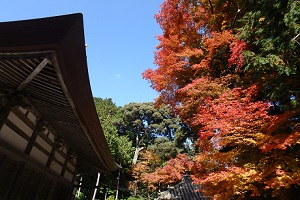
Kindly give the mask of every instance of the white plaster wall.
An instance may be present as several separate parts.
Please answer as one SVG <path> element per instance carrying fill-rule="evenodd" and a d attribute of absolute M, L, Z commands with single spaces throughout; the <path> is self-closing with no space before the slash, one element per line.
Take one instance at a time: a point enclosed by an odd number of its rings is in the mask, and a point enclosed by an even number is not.
<path fill-rule="evenodd" d="M 51 133 L 49 133 L 49 136 L 48 136 L 50 140 L 54 143 L 55 136 Z"/>
<path fill-rule="evenodd" d="M 36 138 L 36 143 L 40 144 L 40 145 L 50 153 L 52 148 L 52 147 L 39 136 Z"/>
<path fill-rule="evenodd" d="M 48 158 L 48 156 L 46 155 L 41 151 L 35 147 L 33 147 L 30 153 L 30 158 L 32 158 L 37 161 L 44 165 L 46 165 Z"/>
<path fill-rule="evenodd" d="M 56 152 L 55 153 L 55 158 L 59 161 L 63 163 L 64 163 L 65 159 L 64 158 L 60 153 Z"/>
<path fill-rule="evenodd" d="M 68 163 L 67 166 L 70 170 L 74 172 L 75 170 L 75 168 L 72 164 Z"/>
<path fill-rule="evenodd" d="M 16 125 L 16 126 L 30 137 L 31 137 L 33 130 L 31 129 L 21 120 L 14 114 L 11 111 L 8 117 L 9 120 Z"/>
<path fill-rule="evenodd" d="M 62 151 L 66 154 L 67 154 L 67 150 L 68 151 L 66 147 L 63 147 Z"/>
<path fill-rule="evenodd" d="M 43 126 L 44 130 L 45 129 L 42 133 L 44 133 L 46 136 L 48 134 L 48 130 L 47 127 Z"/>
<path fill-rule="evenodd" d="M 29 120 L 35 124 L 36 120 L 36 117 L 32 112 L 28 112 L 27 117 Z M 20 111 L 25 115 L 28 110 L 23 108 L 24 107 L 19 106 L 18 109 Z"/>
<path fill-rule="evenodd" d="M 19 110 L 24 114 L 27 112 L 27 109 L 22 108 L 24 107 L 19 106 L 18 109 Z"/>
<path fill-rule="evenodd" d="M 7 126 L 4 124 L 0 131 L 0 140 L 1 140 L 15 147 L 16 149 L 22 151 L 23 153 L 26 147 L 28 142 L 23 138 L 16 133 Z"/>
<path fill-rule="evenodd" d="M 72 181 L 73 180 L 73 176 L 70 172 L 66 171 L 65 170 L 64 176 L 67 180 Z"/>
<path fill-rule="evenodd" d="M 77 164 L 77 160 L 75 156 L 73 159 L 74 164 L 76 165 Z"/>
<path fill-rule="evenodd" d="M 30 121 L 34 123 L 36 122 L 36 117 L 33 113 L 29 112 L 27 116 Z"/>
<path fill-rule="evenodd" d="M 57 163 L 54 161 L 53 161 L 50 166 L 50 170 L 51 168 L 56 174 L 60 175 L 62 170 L 62 166 Z"/>

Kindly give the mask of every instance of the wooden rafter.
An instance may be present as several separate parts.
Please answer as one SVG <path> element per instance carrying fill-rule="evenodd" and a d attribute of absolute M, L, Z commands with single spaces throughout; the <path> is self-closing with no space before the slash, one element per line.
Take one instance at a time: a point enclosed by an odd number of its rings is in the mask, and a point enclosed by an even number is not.
<path fill-rule="evenodd" d="M 46 58 L 43 59 L 43 60 L 32 72 L 20 85 L 17 89 L 17 91 L 21 91 L 25 86 L 31 82 L 36 75 L 38 75 L 38 74 L 50 61 Z"/>

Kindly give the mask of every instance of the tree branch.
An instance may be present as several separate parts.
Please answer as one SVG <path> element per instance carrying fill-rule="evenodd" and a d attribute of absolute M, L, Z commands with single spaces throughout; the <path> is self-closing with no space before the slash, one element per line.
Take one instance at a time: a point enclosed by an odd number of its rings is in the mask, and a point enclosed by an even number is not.
<path fill-rule="evenodd" d="M 213 8 L 213 6 L 211 0 L 208 0 L 210 5 L 211 14 L 213 14 L 214 13 Z"/>

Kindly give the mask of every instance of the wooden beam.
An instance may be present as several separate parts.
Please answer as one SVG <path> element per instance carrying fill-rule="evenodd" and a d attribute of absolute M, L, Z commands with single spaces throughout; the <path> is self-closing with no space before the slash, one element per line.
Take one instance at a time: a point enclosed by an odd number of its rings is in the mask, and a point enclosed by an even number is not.
<path fill-rule="evenodd" d="M 39 121 L 38 121 L 29 140 L 25 150 L 24 153 L 28 155 L 30 155 L 30 153 L 32 149 L 35 144 L 36 139 L 39 133 L 43 132 L 44 127 L 45 123 L 45 122 L 41 120 Z"/>
<path fill-rule="evenodd" d="M 55 148 L 56 144 L 54 142 L 54 146 L 53 144 L 52 149 L 47 161 L 46 166 L 47 168 L 51 168 L 50 167 L 55 155 L 56 147 Z"/>
<path fill-rule="evenodd" d="M 9 157 L 18 162 L 20 162 L 24 161 L 24 162 L 32 167 L 39 169 L 41 172 L 46 174 L 50 177 L 66 184 L 70 184 L 70 181 L 68 181 L 64 178 L 54 172 L 48 168 L 44 165 L 33 159 L 31 159 L 27 156 L 25 154 L 21 153 L 14 147 L 1 140 L 0 141 L 0 152 L 2 152 L 8 156 Z"/>
<path fill-rule="evenodd" d="M 73 173 L 72 174 L 68 168 L 67 168 L 69 172 L 73 175 L 72 181 L 73 185 L 77 177 L 76 175 L 77 173 L 77 167 L 75 167 L 75 169 Z"/>
<path fill-rule="evenodd" d="M 12 122 L 8 119 L 6 119 L 4 123 L 6 125 L 11 129 L 17 134 L 23 138 L 27 141 L 28 141 L 28 143 L 24 152 L 27 155 L 29 155 L 33 147 L 34 146 L 46 155 L 49 156 L 50 154 L 44 147 L 37 143 L 35 143 L 35 142 L 37 135 L 36 136 L 34 132 L 30 138 L 26 133 L 25 133 L 18 127 Z"/>
<path fill-rule="evenodd" d="M 62 163 L 57 160 L 55 160 L 55 153 L 58 148 L 62 145 L 63 141 L 61 138 L 57 137 L 55 140 L 55 143 L 53 144 L 51 152 L 46 164 L 46 167 L 50 168 L 52 161 L 54 161 L 54 160 L 58 163 L 62 165 L 64 164 Z"/>
<path fill-rule="evenodd" d="M 65 158 L 64 165 L 63 163 L 63 168 L 61 172 L 61 176 L 64 176 L 66 170 L 68 170 L 68 167 L 67 166 L 70 160 L 73 159 L 74 156 L 74 152 L 70 150 L 69 150 L 66 157 Z"/>
<path fill-rule="evenodd" d="M 65 159 L 61 173 L 61 176 L 65 177 L 64 176 L 67 166 L 68 162 L 68 159 Z"/>
<path fill-rule="evenodd" d="M 50 156 L 50 152 L 49 152 L 41 145 L 37 143 L 34 143 L 34 147 L 35 147 L 45 154 L 45 155 Z"/>
<path fill-rule="evenodd" d="M 48 144 L 51 146 L 53 146 L 54 142 L 52 142 L 52 141 L 45 133 L 41 133 L 39 136 Z"/>
<path fill-rule="evenodd" d="M 21 84 L 17 89 L 17 91 L 21 91 L 23 88 L 33 80 L 35 76 L 37 76 L 40 71 L 50 62 L 47 58 L 44 58 L 43 60 L 32 72 Z"/>
<path fill-rule="evenodd" d="M 29 141 L 30 137 L 16 126 L 15 124 L 8 119 L 5 120 L 5 125 L 6 125 L 17 134 L 23 138 L 27 141 Z"/>
<path fill-rule="evenodd" d="M 22 121 L 31 129 L 34 129 L 35 128 L 35 124 L 31 121 L 30 120 L 29 118 L 16 107 L 14 107 L 13 109 L 12 107 L 12 112 Z"/>
<path fill-rule="evenodd" d="M 9 114 L 11 109 L 10 108 L 9 106 L 1 106 L 0 104 L 0 129 L 1 131 L 2 127 L 4 124 Z"/>

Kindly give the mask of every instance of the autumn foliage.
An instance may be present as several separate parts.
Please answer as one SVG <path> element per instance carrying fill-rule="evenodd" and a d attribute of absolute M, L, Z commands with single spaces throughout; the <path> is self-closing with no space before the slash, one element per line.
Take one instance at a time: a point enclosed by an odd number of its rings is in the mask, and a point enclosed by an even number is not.
<path fill-rule="evenodd" d="M 169 185 L 173 185 L 181 181 L 182 177 L 185 173 L 186 170 L 191 171 L 196 169 L 198 168 L 194 165 L 197 164 L 191 160 L 187 155 L 183 154 L 178 154 L 176 157 L 169 160 L 164 167 L 160 168 L 159 168 L 155 171 L 151 173 L 146 174 L 143 178 L 143 181 L 148 184 L 149 187 L 156 188 L 159 186 L 158 183 L 162 183 L 161 184 L 159 189 L 165 189 Z"/>
<path fill-rule="evenodd" d="M 157 37 L 160 43 L 155 54 L 155 62 L 159 68 L 146 70 L 143 75 L 160 94 L 156 101 L 157 105 L 169 104 L 174 112 L 198 134 L 198 139 L 195 145 L 199 150 L 193 160 L 182 155 L 169 161 L 166 166 L 144 176 L 143 180 L 153 185 L 159 182 L 165 184 L 176 182 L 185 169 L 191 170 L 194 180 L 202 185 L 204 194 L 215 199 L 248 199 L 264 196 L 270 198 L 283 194 L 283 191 L 291 190 L 300 185 L 300 150 L 300 128 L 299 97 L 300 93 L 299 46 L 299 2 L 290 0 L 286 1 L 277 0 L 270 2 L 262 0 L 255 1 L 235 0 L 165 0 L 161 6 L 160 12 L 155 16 L 163 31 L 162 35 Z"/>

